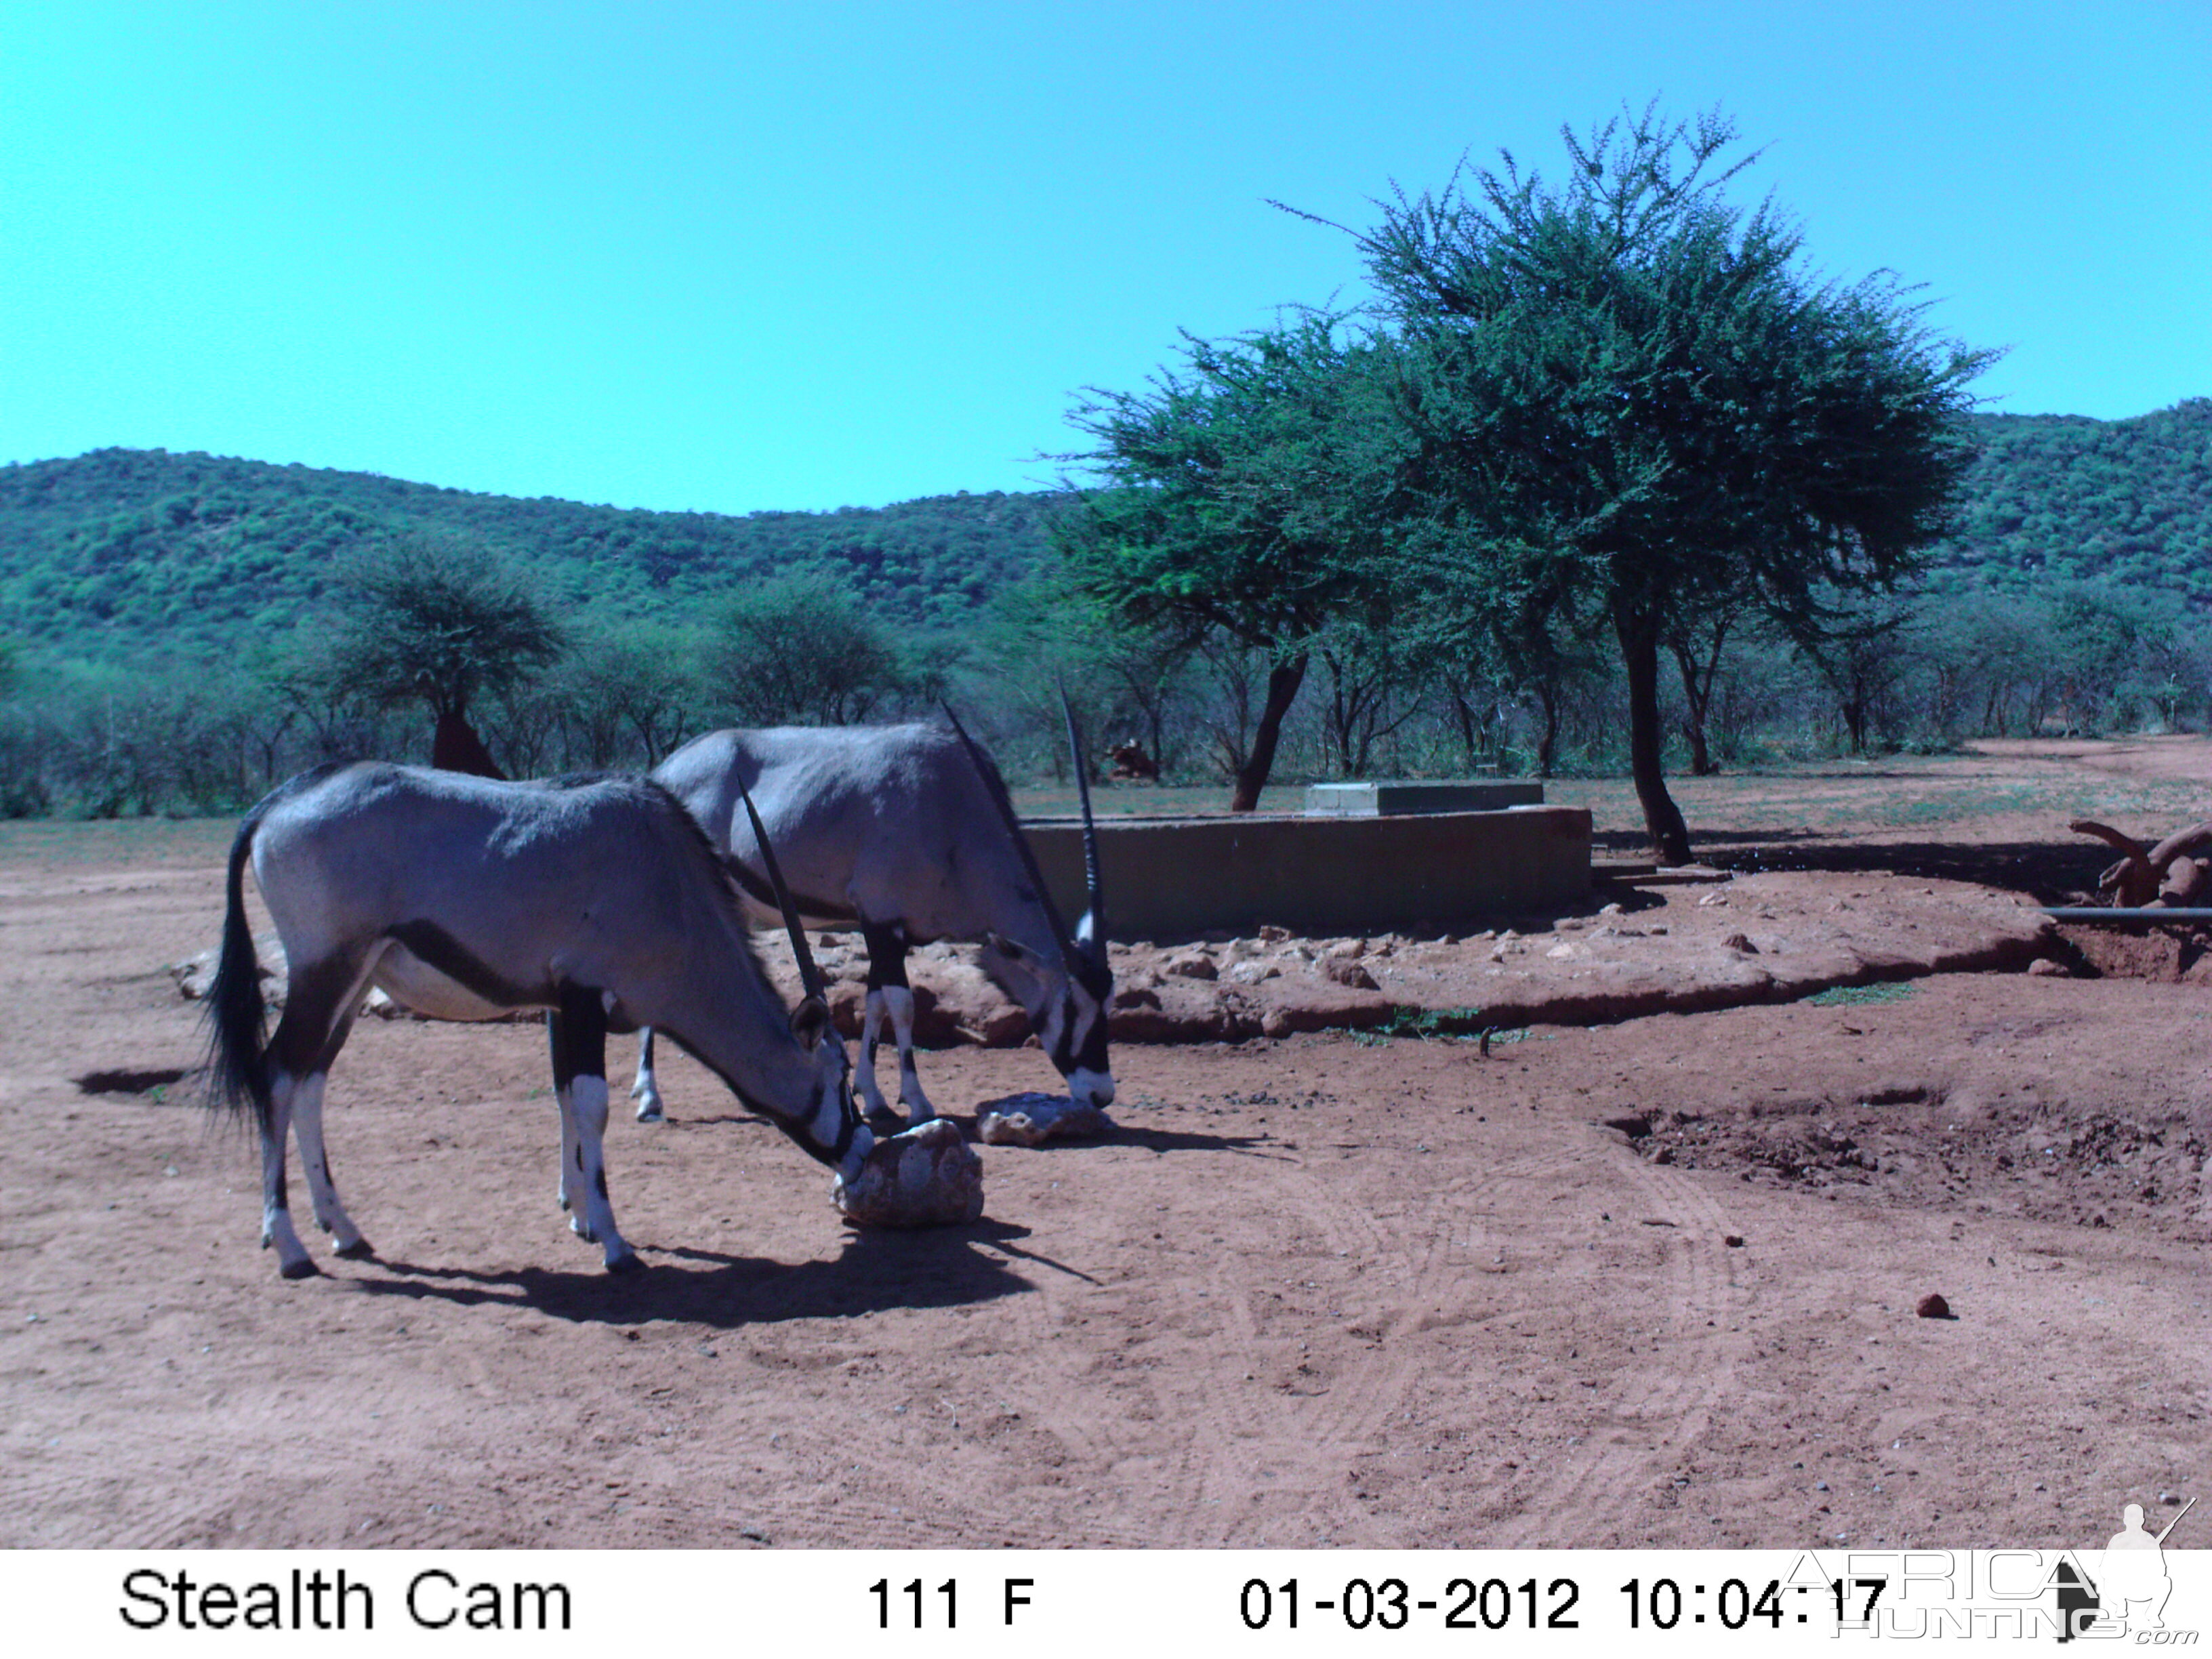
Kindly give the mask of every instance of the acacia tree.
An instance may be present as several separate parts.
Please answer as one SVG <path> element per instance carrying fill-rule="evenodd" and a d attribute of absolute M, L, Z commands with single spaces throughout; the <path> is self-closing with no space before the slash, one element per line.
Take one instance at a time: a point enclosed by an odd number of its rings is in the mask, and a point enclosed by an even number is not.
<path fill-rule="evenodd" d="M 650 770 L 676 746 L 698 696 L 685 665 L 698 653 L 698 641 L 690 632 L 651 623 L 618 623 L 581 641 L 553 677 L 549 686 L 567 730 L 569 764 L 600 768 L 627 764 Z"/>
<path fill-rule="evenodd" d="M 340 596 L 343 616 L 323 672 L 333 689 L 380 708 L 421 701 L 434 715 L 433 765 L 495 776 L 501 775 L 467 717 L 477 699 L 508 690 L 559 658 L 565 636 L 545 605 L 514 573 L 477 550 L 444 541 L 417 538 L 397 543 L 361 560 L 344 576 Z"/>
<path fill-rule="evenodd" d="M 866 612 L 846 579 L 827 568 L 806 566 L 738 591 L 724 602 L 709 623 L 703 655 L 706 701 L 729 708 L 744 725 L 793 724 L 842 725 L 865 720 L 878 705 L 906 688 L 908 678 L 890 634 Z"/>
<path fill-rule="evenodd" d="M 1389 347 L 1378 338 L 1339 340 L 1340 317 L 1310 313 L 1290 325 L 1216 343 L 1186 335 L 1187 370 L 1159 374 L 1145 392 L 1091 392 L 1070 420 L 1098 442 L 1096 450 L 1070 458 L 1104 482 L 1054 527 L 1073 582 L 1128 623 L 1163 629 L 1190 647 L 1224 640 L 1266 657 L 1268 681 L 1249 745 L 1235 763 L 1231 811 L 1253 811 L 1272 769 L 1283 721 L 1303 684 L 1318 635 L 1336 617 L 1355 614 L 1376 627 L 1387 622 L 1394 588 L 1386 557 L 1401 430 L 1380 393 L 1376 366 Z"/>
<path fill-rule="evenodd" d="M 1508 592 L 1552 627 L 1611 633 L 1626 672 L 1632 772 L 1655 847 L 1668 863 L 1687 861 L 1688 833 L 1662 775 L 1661 649 L 1691 621 L 1761 605 L 1797 640 L 1817 641 L 1832 618 L 1821 595 L 1887 589 L 1943 531 L 1970 453 L 1963 435 L 1964 386 L 1992 356 L 1929 333 L 1919 306 L 1886 272 L 1849 287 L 1816 282 L 1802 269 L 1800 234 L 1770 203 L 1745 213 L 1723 200 L 1723 188 L 1756 156 L 1718 166 L 1736 130 L 1717 112 L 1669 125 L 1648 108 L 1580 137 L 1564 131 L 1571 167 L 1556 187 L 1513 161 L 1413 201 L 1397 194 L 1372 232 L 1354 233 L 1398 336 L 1394 398 L 1413 442 L 1407 483 L 1431 519 L 1430 556 L 1476 573 L 1459 587 Z"/>

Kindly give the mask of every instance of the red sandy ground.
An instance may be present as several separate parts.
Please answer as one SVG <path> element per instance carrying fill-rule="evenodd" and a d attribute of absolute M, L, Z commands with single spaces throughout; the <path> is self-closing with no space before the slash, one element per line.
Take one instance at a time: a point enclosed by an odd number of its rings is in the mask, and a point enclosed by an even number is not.
<path fill-rule="evenodd" d="M 0 830 L 0 1098 L 9 1147 L 0 1182 L 0 1543 L 13 1546 L 1709 1546 L 2084 1545 L 2137 1500 L 2154 1529 L 2205 1477 L 2212 1364 L 2210 1006 L 2188 940 L 2050 945 L 2080 975 L 1942 972 L 1880 1000 L 1783 1002 L 1529 1030 L 1492 1046 L 1337 1032 L 1116 1049 L 1118 1133 L 1099 1143 L 984 1149 L 988 1218 L 965 1231 L 856 1235 L 830 1209 L 827 1176 L 678 1056 L 663 1073 L 673 1122 L 610 1133 L 614 1201 L 652 1271 L 611 1280 L 554 1208 L 556 1133 L 539 1030 L 364 1021 L 334 1070 L 329 1126 L 337 1180 L 381 1259 L 323 1261 L 328 1277 L 286 1284 L 256 1246 L 255 1161 L 244 1136 L 211 1128 L 183 1071 L 200 1057 L 198 1018 L 165 970 L 216 937 L 226 825 L 9 825 Z M 2083 814 L 2154 836 L 2212 811 L 2212 744 L 1990 745 L 1977 757 L 1684 783 L 1701 854 L 1740 866 L 1809 870 L 1806 901 L 1745 929 L 1763 959 L 1788 955 L 1794 922 L 1841 898 L 1896 930 L 1921 927 L 1931 879 L 1972 880 L 2048 902 L 2090 881 L 2106 855 L 2063 830 Z M 968 1048 L 925 1055 L 924 1078 L 948 1111 L 1056 1081 L 1035 1051 Z M 1634 842 L 1623 791 L 1565 785 L 1554 799 L 1589 799 L 1618 848 Z M 1452 971 L 1480 979 L 1496 942 L 1469 939 Z M 1705 888 L 1629 897 L 1685 916 Z M 1547 945 L 1558 917 L 1498 919 Z M 1932 1291 L 1956 1317 L 1914 1316 Z"/>

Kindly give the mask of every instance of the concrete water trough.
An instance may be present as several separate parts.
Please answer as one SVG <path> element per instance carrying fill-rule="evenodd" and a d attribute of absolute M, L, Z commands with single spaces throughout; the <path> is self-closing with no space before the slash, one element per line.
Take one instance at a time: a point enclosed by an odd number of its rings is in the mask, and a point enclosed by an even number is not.
<path fill-rule="evenodd" d="M 1097 830 L 1110 932 L 1120 939 L 1169 939 L 1224 930 L 1247 934 L 1271 924 L 1308 937 L 1365 933 L 1549 909 L 1574 903 L 1590 893 L 1590 815 L 1585 808 L 1528 804 L 1470 811 L 1404 811 L 1378 804 L 1368 811 L 1146 818 L 1100 817 Z M 1072 923 L 1085 907 L 1080 821 L 1055 818 L 1030 820 L 1024 826 L 1054 898 Z M 1474 786 L 1521 792 L 1540 785 Z"/>

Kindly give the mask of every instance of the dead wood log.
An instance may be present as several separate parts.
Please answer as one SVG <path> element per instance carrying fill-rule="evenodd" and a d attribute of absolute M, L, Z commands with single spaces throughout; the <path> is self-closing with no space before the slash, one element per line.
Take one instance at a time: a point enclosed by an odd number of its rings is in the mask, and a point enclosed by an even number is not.
<path fill-rule="evenodd" d="M 2184 854 L 2193 855 L 2212 846 L 2212 821 L 2207 821 L 2169 837 L 2159 843 L 2148 855 L 2154 867 L 2161 867 Z"/>
<path fill-rule="evenodd" d="M 2212 860 L 2179 857 L 2169 862 L 2154 904 L 2172 908 L 2193 907 L 2199 903 L 2211 882 L 2208 882 L 2208 872 L 2212 872 Z"/>
<path fill-rule="evenodd" d="M 2098 890 L 2111 895 L 2111 903 L 2120 908 L 2142 908 L 2158 894 L 2161 878 L 2160 869 L 2151 864 L 2144 844 L 2104 823 L 2086 819 L 2071 821 L 2069 830 L 2101 840 L 2122 854 L 2122 859 L 2102 872 L 2098 879 Z"/>
<path fill-rule="evenodd" d="M 2109 894 L 2115 908 L 2173 908 L 2194 905 L 2212 889 L 2212 860 L 2195 856 L 2200 852 L 2212 849 L 2212 820 L 2169 836 L 2152 848 L 2101 823 L 2076 819 L 2069 825 L 2071 830 L 2104 841 L 2124 855 L 2099 876 L 2098 890 Z"/>

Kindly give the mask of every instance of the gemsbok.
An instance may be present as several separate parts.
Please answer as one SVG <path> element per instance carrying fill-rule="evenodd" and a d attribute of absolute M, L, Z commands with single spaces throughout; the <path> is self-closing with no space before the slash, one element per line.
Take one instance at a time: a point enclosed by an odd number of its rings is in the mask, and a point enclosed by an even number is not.
<path fill-rule="evenodd" d="M 263 1239 L 288 1279 L 317 1272 L 288 1212 L 287 1133 L 295 1133 L 317 1219 L 344 1257 L 372 1254 L 333 1186 L 321 1127 L 325 1078 L 374 983 L 405 1007 L 439 1019 L 476 1020 L 522 1009 L 545 1009 L 562 1139 L 558 1197 L 579 1236 L 602 1247 L 607 1271 L 634 1272 L 641 1263 L 615 1226 L 604 1165 L 606 1034 L 651 1025 L 668 1034 L 812 1157 L 853 1180 L 875 1141 L 852 1100 L 849 1065 L 794 918 L 793 942 L 808 994 L 788 1012 L 752 953 L 746 915 L 713 848 L 676 798 L 651 781 L 614 776 L 512 783 L 379 762 L 318 768 L 279 786 L 245 816 L 230 851 L 222 945 L 209 1001 L 212 1101 L 254 1115 L 262 1149 Z M 264 1043 L 264 1004 L 242 889 L 248 860 L 287 956 L 287 997 L 274 1033 Z"/>
<path fill-rule="evenodd" d="M 980 965 L 1025 1008 L 1032 1030 L 1079 1104 L 1105 1108 L 1115 1097 L 1108 1051 L 1107 1008 L 1112 994 L 1096 838 L 1082 752 L 1068 714 L 1068 733 L 1081 795 L 1089 909 L 1072 932 L 1054 903 L 996 766 L 947 710 L 951 730 L 933 725 L 723 730 L 702 736 L 672 754 L 652 775 L 685 804 L 721 854 L 751 908 L 768 917 L 775 902 L 755 833 L 739 807 L 746 793 L 757 805 L 802 918 L 813 926 L 859 927 L 867 955 L 867 988 L 855 1089 L 879 1130 L 898 1124 L 877 1082 L 873 1057 L 887 1016 L 898 1054 L 901 1098 L 914 1125 L 936 1115 L 915 1073 L 913 1049 L 915 1001 L 904 966 L 908 948 L 943 939 L 984 941 Z M 653 1030 L 643 1032 L 634 1094 L 641 1121 L 659 1119 L 663 1108 L 653 1064 Z"/>

